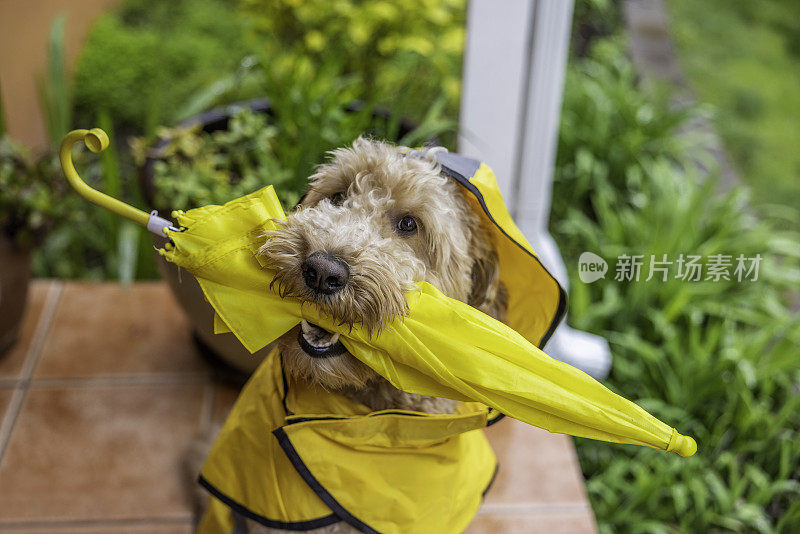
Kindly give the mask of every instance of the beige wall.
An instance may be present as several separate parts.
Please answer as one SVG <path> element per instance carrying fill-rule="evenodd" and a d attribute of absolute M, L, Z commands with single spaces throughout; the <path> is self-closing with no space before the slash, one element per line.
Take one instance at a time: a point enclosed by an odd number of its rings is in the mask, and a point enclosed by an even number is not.
<path fill-rule="evenodd" d="M 34 150 L 44 149 L 48 143 L 44 120 L 39 104 L 37 85 L 37 79 L 45 74 L 47 62 L 47 41 L 50 29 L 55 17 L 62 13 L 67 13 L 66 30 L 66 52 L 69 64 L 73 62 L 85 37 L 87 31 L 93 19 L 119 0 L 0 0 L 0 86 L 6 123 L 10 135 L 26 146 Z"/>

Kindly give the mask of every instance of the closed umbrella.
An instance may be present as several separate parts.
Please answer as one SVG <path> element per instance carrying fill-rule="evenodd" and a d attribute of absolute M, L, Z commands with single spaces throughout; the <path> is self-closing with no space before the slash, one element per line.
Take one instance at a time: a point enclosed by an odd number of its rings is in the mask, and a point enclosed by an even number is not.
<path fill-rule="evenodd" d="M 442 162 L 443 170 L 460 182 L 475 197 L 475 209 L 490 221 L 501 240 L 497 248 L 510 297 L 509 324 L 503 324 L 472 307 L 448 297 L 431 285 L 420 281 L 417 290 L 408 292 L 408 316 L 394 318 L 390 324 L 371 336 L 361 324 L 342 325 L 313 304 L 279 296 L 271 286 L 274 273 L 259 262 L 257 251 L 263 243 L 265 230 L 275 229 L 274 220 L 285 217 L 272 185 L 221 206 L 207 206 L 173 214 L 179 224 L 137 210 L 84 185 L 71 163 L 71 145 L 83 139 L 92 151 L 103 151 L 109 140 L 101 129 L 71 131 L 62 144 L 60 161 L 71 184 L 88 199 L 169 238 L 171 242 L 159 253 L 195 276 L 216 314 L 215 331 L 233 333 L 251 353 L 260 349 L 305 319 L 337 334 L 351 353 L 402 391 L 483 403 L 509 416 L 553 432 L 613 442 L 647 446 L 691 457 L 696 451 L 696 443 L 625 398 L 613 392 L 583 372 L 548 356 L 540 348 L 563 313 L 563 291 L 542 266 L 506 211 L 490 169 L 486 165 L 447 154 Z"/>

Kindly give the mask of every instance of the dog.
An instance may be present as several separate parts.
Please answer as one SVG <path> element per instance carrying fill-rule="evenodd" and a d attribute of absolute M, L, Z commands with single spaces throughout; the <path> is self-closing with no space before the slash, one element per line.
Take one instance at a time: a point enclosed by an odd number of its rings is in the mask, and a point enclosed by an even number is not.
<path fill-rule="evenodd" d="M 274 281 L 281 295 L 315 303 L 343 324 L 361 323 L 373 334 L 397 317 L 407 313 L 406 292 L 414 289 L 417 281 L 429 282 L 448 296 L 467 303 L 503 322 L 508 298 L 499 275 L 499 267 L 490 232 L 469 204 L 471 200 L 456 181 L 443 175 L 434 157 L 435 149 L 418 153 L 361 137 L 351 147 L 332 151 L 332 162 L 321 165 L 310 179 L 310 188 L 296 210 L 273 232 L 268 232 L 259 253 L 276 273 Z M 287 373 L 340 392 L 374 410 L 399 409 L 436 413 L 453 413 L 456 402 L 402 392 L 349 353 L 336 335 L 305 321 L 277 341 Z"/>
<path fill-rule="evenodd" d="M 265 265 L 276 272 L 273 283 L 280 295 L 315 304 L 345 325 L 359 324 L 374 334 L 408 312 L 407 295 L 420 280 L 431 283 L 446 295 L 469 304 L 500 321 L 504 321 L 509 297 L 500 277 L 498 258 L 490 229 L 470 203 L 475 201 L 458 182 L 443 173 L 434 155 L 440 148 L 415 151 L 362 137 L 348 147 L 332 151 L 330 160 L 315 169 L 307 192 L 295 210 L 264 236 L 265 241 L 258 252 Z M 308 381 L 362 404 L 373 410 L 400 409 L 436 414 L 454 414 L 458 401 L 403 392 L 348 352 L 337 335 L 304 320 L 276 341 L 285 372 L 295 380 Z M 343 521 L 310 531 L 319 534 L 357 532 Z M 284 532 L 245 519 L 247 533 Z"/>

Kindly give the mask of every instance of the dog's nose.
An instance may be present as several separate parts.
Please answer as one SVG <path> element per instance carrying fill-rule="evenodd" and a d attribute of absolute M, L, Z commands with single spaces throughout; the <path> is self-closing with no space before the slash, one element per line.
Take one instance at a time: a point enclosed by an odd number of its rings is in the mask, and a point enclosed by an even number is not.
<path fill-rule="evenodd" d="M 302 263 L 302 275 L 306 284 L 311 290 L 320 292 L 329 295 L 340 291 L 346 286 L 349 275 L 349 270 L 346 264 L 328 253 L 317 251 L 308 256 L 306 260 Z"/>

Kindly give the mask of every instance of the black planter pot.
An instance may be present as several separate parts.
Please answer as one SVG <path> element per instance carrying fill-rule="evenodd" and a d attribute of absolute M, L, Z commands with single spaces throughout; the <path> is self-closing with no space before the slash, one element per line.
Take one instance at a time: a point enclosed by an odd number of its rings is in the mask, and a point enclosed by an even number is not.
<path fill-rule="evenodd" d="M 229 381 L 245 380 L 272 349 L 270 345 L 251 355 L 232 334 L 213 334 L 214 311 L 207 302 L 197 281 L 186 273 L 180 273 L 177 267 L 165 261 L 160 255 L 156 254 L 156 261 L 161 275 L 168 283 L 174 295 L 191 322 L 195 338 L 202 355 L 211 362 L 216 374 Z M 226 129 L 233 114 L 244 108 L 274 116 L 270 101 L 264 98 L 237 103 L 214 109 L 180 123 L 180 128 L 201 125 L 204 132 L 212 132 Z M 168 216 L 172 206 L 156 206 L 155 199 L 154 166 L 169 143 L 169 138 L 154 144 L 138 174 L 140 188 L 147 203 L 160 211 L 162 216 Z M 403 119 L 399 122 L 399 133 L 401 137 L 414 130 L 417 125 L 411 121 Z M 378 108 L 372 111 L 374 119 L 389 120 L 392 114 L 388 110 Z M 363 102 L 355 101 L 346 107 L 348 111 L 359 111 L 363 106 Z M 153 235 L 154 243 L 159 249 L 166 241 L 162 238 Z M 431 139 L 430 143 L 436 143 L 437 139 Z"/>
<path fill-rule="evenodd" d="M 0 234 L 0 357 L 13 346 L 17 339 L 28 296 L 28 290 L 31 273 L 31 250 L 16 246 L 6 235 Z"/>

